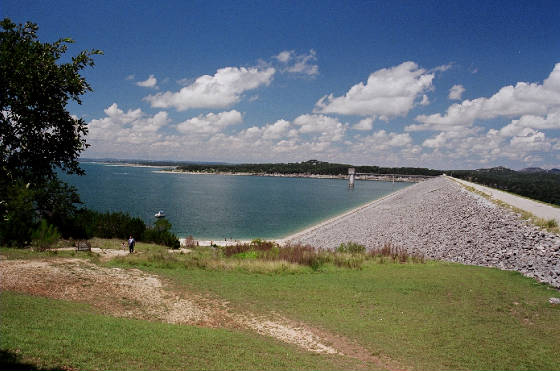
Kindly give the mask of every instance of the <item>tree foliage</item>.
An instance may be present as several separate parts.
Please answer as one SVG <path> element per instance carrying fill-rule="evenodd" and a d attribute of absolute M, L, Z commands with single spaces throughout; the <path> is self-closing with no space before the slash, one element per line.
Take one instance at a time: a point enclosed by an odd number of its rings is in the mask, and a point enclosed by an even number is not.
<path fill-rule="evenodd" d="M 0 100 L 2 113 L 0 117 L 0 162 L 2 175 L 11 179 L 18 179 L 36 184 L 56 177 L 55 168 L 60 168 L 69 173 L 83 173 L 78 162 L 79 155 L 87 146 L 86 142 L 87 126 L 83 119 L 73 117 L 67 110 L 68 102 L 73 101 L 81 104 L 81 96 L 92 89 L 80 72 L 83 68 L 94 65 L 92 55 L 102 53 L 97 50 L 83 51 L 66 63 L 57 63 L 66 51 L 72 40 L 67 38 L 50 43 L 40 43 L 37 35 L 38 25 L 29 22 L 24 25 L 17 25 L 5 18 L 1 23 L 3 29 L 0 35 Z"/>
<path fill-rule="evenodd" d="M 556 173 L 544 172 L 527 173 L 500 167 L 500 168 L 472 170 L 454 170 L 447 172 L 452 176 L 517 194 L 537 200 L 553 204 L 560 205 L 560 174 Z"/>
<path fill-rule="evenodd" d="M 205 164 L 191 164 L 178 166 L 177 170 L 206 173 L 231 173 L 238 172 L 243 173 L 266 174 L 302 174 L 325 175 L 348 175 L 348 168 L 354 166 L 347 164 L 332 163 L 313 160 L 295 163 L 273 163 L 251 164 L 213 164 L 209 165 Z M 395 174 L 414 175 L 441 175 L 442 171 L 423 168 L 389 168 L 374 166 L 355 166 L 356 172 L 361 173 Z"/>
<path fill-rule="evenodd" d="M 68 173 L 84 174 L 78 163 L 79 154 L 86 148 L 87 125 L 83 119 L 72 116 L 66 108 L 71 101 L 81 104 L 81 96 L 92 89 L 80 72 L 84 68 L 94 66 L 92 56 L 101 52 L 97 50 L 83 51 L 66 63 L 59 62 L 73 40 L 66 38 L 50 43 L 41 43 L 37 37 L 38 25 L 29 22 L 17 25 L 6 18 L 0 22 L 2 29 L 0 33 L 0 212 L 2 219 L 0 230 L 0 243 L 21 246 L 27 244 L 40 218 L 60 226 L 72 218 L 79 198 L 75 190 L 57 179 L 57 168 Z"/>

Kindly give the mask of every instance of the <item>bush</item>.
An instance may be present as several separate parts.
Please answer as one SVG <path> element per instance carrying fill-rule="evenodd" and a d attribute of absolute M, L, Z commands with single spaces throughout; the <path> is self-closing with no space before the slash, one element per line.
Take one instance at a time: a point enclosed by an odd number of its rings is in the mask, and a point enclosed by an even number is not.
<path fill-rule="evenodd" d="M 333 258 L 333 261 L 336 266 L 341 267 L 353 269 L 357 269 L 361 268 L 365 259 L 365 255 L 363 254 L 336 253 Z"/>
<path fill-rule="evenodd" d="M 126 239 L 131 235 L 138 237 L 139 240 L 146 229 L 145 223 L 140 219 L 121 212 L 103 213 L 87 209 L 82 209 L 77 214 L 73 224 L 73 233 L 72 237 L 80 239 L 84 238 L 88 239 L 93 237 Z"/>
<path fill-rule="evenodd" d="M 318 252 L 315 248 L 309 245 L 293 244 L 288 243 L 284 246 L 280 246 L 276 243 L 271 241 L 264 241 L 257 239 L 249 243 L 239 244 L 222 247 L 221 250 L 226 257 L 234 257 L 255 259 L 255 258 L 268 261 L 285 261 L 291 263 L 308 266 L 315 270 L 317 270 L 328 261 L 326 254 Z"/>
<path fill-rule="evenodd" d="M 5 188 L 6 194 L 1 196 L 5 199 L 0 201 L 0 209 L 2 213 L 0 223 L 0 244 L 10 246 L 25 247 L 31 240 L 31 234 L 33 229 L 36 225 L 36 213 L 34 207 L 34 191 L 27 185 L 20 183 L 16 183 Z"/>
<path fill-rule="evenodd" d="M 424 255 L 417 253 L 409 253 L 403 248 L 396 247 L 389 243 L 385 243 L 382 248 L 374 249 L 369 251 L 368 255 L 373 258 L 380 257 L 380 263 L 384 263 L 385 258 L 390 258 L 396 263 L 405 263 L 411 260 L 414 263 L 424 263 L 425 259 Z"/>
<path fill-rule="evenodd" d="M 53 224 L 48 224 L 45 219 L 41 219 L 39 226 L 32 234 L 32 244 L 38 251 L 43 251 L 51 247 L 57 243 L 60 237 L 57 229 Z"/>
<path fill-rule="evenodd" d="M 153 227 L 145 229 L 145 230 L 141 236 L 142 241 L 155 243 L 163 245 L 176 249 L 180 248 L 180 242 L 174 234 L 170 232 L 171 227 L 171 223 L 165 219 L 159 219 Z"/>
<path fill-rule="evenodd" d="M 357 254 L 361 254 L 365 253 L 366 249 L 363 245 L 357 243 L 351 242 L 346 242 L 348 243 L 343 243 L 338 247 L 336 248 L 336 252 L 343 253 Z"/>
<path fill-rule="evenodd" d="M 192 235 L 189 235 L 185 240 L 185 247 L 188 248 L 192 248 L 196 247 L 196 243 Z"/>

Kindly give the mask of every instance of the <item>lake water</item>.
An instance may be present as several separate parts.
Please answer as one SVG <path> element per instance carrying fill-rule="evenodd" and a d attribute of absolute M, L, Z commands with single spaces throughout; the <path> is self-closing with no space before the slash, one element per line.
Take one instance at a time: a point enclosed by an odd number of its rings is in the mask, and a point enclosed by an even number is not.
<path fill-rule="evenodd" d="M 348 190 L 346 179 L 326 179 L 184 174 L 157 173 L 158 168 L 114 166 L 95 163 L 81 163 L 87 175 L 81 177 L 61 175 L 62 179 L 77 188 L 81 198 L 87 207 L 99 211 L 122 211 L 141 218 L 149 225 L 155 222 L 154 214 L 159 210 L 164 210 L 168 219 L 173 226 L 172 231 L 180 237 L 191 235 L 198 239 L 216 240 L 225 238 L 244 239 L 261 238 L 272 239 L 281 238 L 405 187 L 410 183 L 367 181 L 357 181 L 354 190 Z"/>

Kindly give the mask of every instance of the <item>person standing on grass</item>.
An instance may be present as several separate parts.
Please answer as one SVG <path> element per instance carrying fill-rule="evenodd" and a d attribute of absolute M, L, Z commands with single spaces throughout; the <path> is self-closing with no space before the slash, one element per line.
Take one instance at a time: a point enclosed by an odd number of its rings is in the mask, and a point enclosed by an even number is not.
<path fill-rule="evenodd" d="M 129 253 L 133 253 L 134 252 L 135 240 L 132 235 L 131 235 L 128 240 L 129 252 Z"/>

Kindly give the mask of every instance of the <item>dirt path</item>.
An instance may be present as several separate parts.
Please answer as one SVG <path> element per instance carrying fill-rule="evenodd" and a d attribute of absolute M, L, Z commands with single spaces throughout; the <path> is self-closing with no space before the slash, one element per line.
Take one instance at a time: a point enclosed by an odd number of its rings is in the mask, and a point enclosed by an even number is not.
<path fill-rule="evenodd" d="M 389 369 L 401 369 L 388 360 L 373 356 L 371 352 L 348 339 L 293 321 L 274 313 L 258 316 L 249 312 L 237 312 L 232 310 L 227 301 L 180 290 L 174 289 L 159 277 L 134 269 L 109 268 L 101 267 L 81 259 L 58 259 L 49 261 L 26 260 L 0 260 L 0 289 L 59 299 L 86 302 L 100 309 L 102 313 L 115 316 L 173 323 L 213 327 L 250 329 L 262 335 L 271 337 L 283 342 L 296 345 L 310 352 L 345 355 Z"/>

